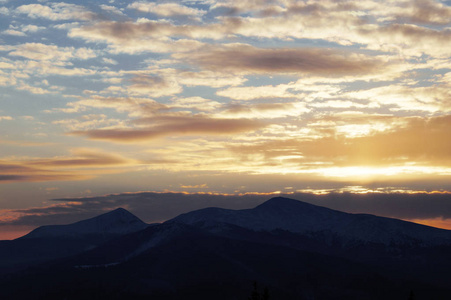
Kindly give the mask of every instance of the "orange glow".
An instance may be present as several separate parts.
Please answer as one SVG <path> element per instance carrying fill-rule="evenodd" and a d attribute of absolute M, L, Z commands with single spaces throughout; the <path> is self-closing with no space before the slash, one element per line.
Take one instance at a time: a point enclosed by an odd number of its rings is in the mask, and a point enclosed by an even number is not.
<path fill-rule="evenodd" d="M 440 228 L 444 229 L 451 230 L 451 219 L 434 218 L 432 219 L 413 219 L 407 220 L 406 218 L 406 221 L 412 222 L 424 225 Z"/>
<path fill-rule="evenodd" d="M 18 238 L 28 233 L 32 230 L 34 229 L 34 227 L 26 226 L 24 226 L 4 225 L 0 227 L 0 240 L 10 240 Z"/>

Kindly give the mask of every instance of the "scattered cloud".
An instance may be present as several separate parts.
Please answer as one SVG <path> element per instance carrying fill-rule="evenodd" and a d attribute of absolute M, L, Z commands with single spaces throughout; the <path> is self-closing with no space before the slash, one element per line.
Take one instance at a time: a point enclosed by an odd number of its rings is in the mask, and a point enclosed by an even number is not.
<path fill-rule="evenodd" d="M 177 108 L 194 110 L 201 111 L 210 112 L 218 109 L 222 107 L 223 106 L 221 103 L 200 97 L 189 97 L 187 98 L 174 98 L 171 105 L 171 108 Z"/>
<path fill-rule="evenodd" d="M 134 2 L 126 7 L 132 9 L 139 10 L 137 11 L 143 12 L 150 13 L 166 17 L 170 17 L 179 15 L 196 16 L 200 16 L 206 13 L 206 11 L 178 4 L 179 3 L 163 3 L 159 4 L 148 2 Z"/>
<path fill-rule="evenodd" d="M 113 109 L 118 112 L 126 112 L 131 117 L 139 117 L 151 115 L 162 110 L 167 110 L 168 106 L 151 99 L 142 97 L 108 97 L 96 95 L 88 98 L 84 98 L 75 102 L 69 102 L 66 108 L 55 110 L 70 113 L 84 111 L 88 108 L 105 109 Z"/>
<path fill-rule="evenodd" d="M 24 32 L 12 29 L 9 29 L 2 32 L 2 34 L 17 36 L 26 36 L 26 34 Z"/>
<path fill-rule="evenodd" d="M 118 8 L 114 6 L 102 4 L 101 3 L 100 8 L 101 8 L 106 11 L 109 12 L 122 16 L 125 16 L 125 14 Z"/>
<path fill-rule="evenodd" d="M 73 59 L 80 59 L 84 60 L 96 57 L 95 51 L 91 49 L 85 48 L 80 48 L 76 49 L 73 47 L 60 47 L 53 45 L 48 45 L 40 43 L 25 43 L 27 44 L 22 44 L 10 49 L 9 56 L 18 56 L 33 60 L 42 61 L 65 61 Z"/>
<path fill-rule="evenodd" d="M 157 76 L 145 75 L 139 75 L 130 79 L 131 84 L 127 88 L 129 94 L 146 95 L 157 98 L 159 97 L 172 95 L 181 93 L 183 90 L 177 81 L 167 78 Z"/>
<path fill-rule="evenodd" d="M 73 4 L 55 2 L 57 3 L 50 3 L 49 5 L 33 4 L 23 5 L 16 8 L 16 12 L 27 15 L 31 18 L 41 18 L 48 19 L 53 21 L 68 20 L 91 20 L 95 18 L 95 14 L 91 12 L 82 6 Z"/>
<path fill-rule="evenodd" d="M 362 183 L 398 184 L 406 191 L 431 187 L 448 188 L 451 171 L 450 143 L 451 79 L 451 8 L 449 2 L 429 0 L 357 1 L 234 0 L 106 2 L 102 4 L 79 5 L 62 2 L 39 1 L 31 4 L 0 0 L 0 14 L 6 25 L 1 31 L 0 58 L 0 101 L 4 104 L 0 113 L 2 153 L 0 175 L 1 183 L 17 183 L 20 188 L 27 182 L 96 179 L 96 188 L 80 184 L 80 190 L 106 191 L 116 173 L 127 172 L 131 176 L 152 176 L 156 180 L 169 171 L 171 184 L 155 184 L 155 188 L 177 189 L 182 186 L 207 192 L 216 190 L 245 191 L 248 183 L 263 189 L 283 181 L 277 190 L 285 187 L 326 190 L 332 185 L 356 186 Z M 446 217 L 438 215 L 423 216 L 411 214 L 403 217 L 421 220 L 428 218 L 436 223 Z M 148 180 L 132 186 L 131 190 L 147 189 Z M 215 176 L 201 177 L 200 172 L 210 172 Z M 67 191 L 62 182 L 58 194 Z M 245 174 L 245 180 L 237 179 L 239 174 Z"/>

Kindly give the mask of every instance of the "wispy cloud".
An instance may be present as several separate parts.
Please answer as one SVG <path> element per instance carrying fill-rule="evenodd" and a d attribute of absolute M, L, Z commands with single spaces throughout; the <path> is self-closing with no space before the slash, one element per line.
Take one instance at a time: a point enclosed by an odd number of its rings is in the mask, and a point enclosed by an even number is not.
<path fill-rule="evenodd" d="M 160 137 L 171 136 L 209 134 L 213 135 L 222 134 L 231 134 L 239 132 L 252 131 L 256 130 L 265 126 L 266 124 L 260 121 L 245 119 L 227 119 L 211 118 L 199 116 L 161 116 L 144 119 L 138 119 L 133 122 L 142 126 L 135 128 L 101 129 L 85 131 L 76 131 L 71 133 L 75 135 L 84 135 L 91 139 L 106 140 L 120 142 L 129 142 L 144 141 Z"/>
<path fill-rule="evenodd" d="M 102 174 L 112 174 L 126 171 L 127 166 L 139 164 L 139 161 L 123 157 L 117 154 L 112 154 L 101 150 L 95 149 L 76 148 L 72 150 L 70 156 L 47 158 L 42 158 L 4 159 L 0 160 L 0 183 L 28 181 L 38 182 L 41 181 L 55 181 L 84 180 L 89 179 Z"/>

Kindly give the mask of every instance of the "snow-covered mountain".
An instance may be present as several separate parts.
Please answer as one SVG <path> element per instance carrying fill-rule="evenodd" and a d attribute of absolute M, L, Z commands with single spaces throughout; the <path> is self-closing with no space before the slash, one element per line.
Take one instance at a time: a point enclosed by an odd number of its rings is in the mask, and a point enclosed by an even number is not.
<path fill-rule="evenodd" d="M 231 224 L 255 231 L 272 231 L 280 229 L 295 233 L 313 236 L 333 236 L 348 241 L 358 241 L 387 244 L 430 245 L 451 244 L 451 231 L 426 226 L 400 220 L 365 214 L 350 214 L 283 197 L 275 197 L 252 209 L 235 210 L 216 208 L 207 208 L 180 215 L 168 222 L 178 222 L 217 231 L 220 224 Z"/>
<path fill-rule="evenodd" d="M 78 299 L 87 299 L 94 294 L 103 299 L 197 299 L 246 299 L 250 293 L 249 285 L 255 280 L 269 288 L 271 299 L 406 299 L 409 291 L 415 290 L 419 299 L 447 299 L 451 291 L 449 287 L 451 263 L 451 231 L 439 229 L 393 219 L 363 214 L 350 214 L 278 196 L 252 209 L 237 210 L 206 208 L 181 215 L 162 224 L 147 225 L 127 211 L 120 209 L 94 218 L 69 225 L 40 227 L 21 239 L 0 243 L 0 275 L 22 270 L 23 274 L 3 282 L 0 276 L 0 296 L 6 299 L 27 299 L 31 296 L 42 299 L 58 299 L 71 298 L 76 291 Z M 25 290 L 22 286 L 33 286 L 33 290 Z"/>
<path fill-rule="evenodd" d="M 90 236 L 98 236 L 106 238 L 117 235 L 122 235 L 138 231 L 145 229 L 148 225 L 133 214 L 122 208 L 119 208 L 96 217 L 71 224 L 65 225 L 54 225 L 42 226 L 34 230 L 20 239 L 47 238 L 80 238 Z"/>

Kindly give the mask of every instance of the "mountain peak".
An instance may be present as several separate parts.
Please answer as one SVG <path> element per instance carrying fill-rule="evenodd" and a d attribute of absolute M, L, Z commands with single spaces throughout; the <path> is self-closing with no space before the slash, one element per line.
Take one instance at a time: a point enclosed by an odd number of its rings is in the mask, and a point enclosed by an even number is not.
<path fill-rule="evenodd" d="M 21 238 L 53 238 L 57 237 L 64 238 L 78 238 L 86 236 L 101 236 L 105 238 L 114 235 L 120 235 L 138 231 L 147 227 L 147 224 L 131 213 L 123 208 L 119 208 L 89 219 L 66 225 L 58 225 L 42 226 L 34 230 Z"/>
<path fill-rule="evenodd" d="M 282 197 L 274 197 L 263 203 L 254 208 L 255 211 L 266 211 L 272 215 L 281 214 L 287 216 L 291 216 L 299 218 L 305 217 L 309 218 L 313 217 L 319 221 L 318 218 L 322 219 L 326 219 L 333 215 L 340 214 L 338 215 L 346 214 L 346 213 L 330 209 L 325 207 L 319 206 L 298 200 Z"/>
<path fill-rule="evenodd" d="M 284 197 L 274 197 L 270 199 L 257 206 L 256 209 L 264 207 L 272 207 L 276 206 L 278 207 L 289 206 L 298 206 L 302 205 L 311 206 L 313 207 L 314 205 L 308 203 L 293 199 Z"/>
<path fill-rule="evenodd" d="M 121 207 L 120 207 L 113 210 L 100 215 L 93 218 L 93 219 L 98 218 L 116 218 L 123 219 L 136 220 L 140 220 L 136 216 L 127 210 Z"/>

